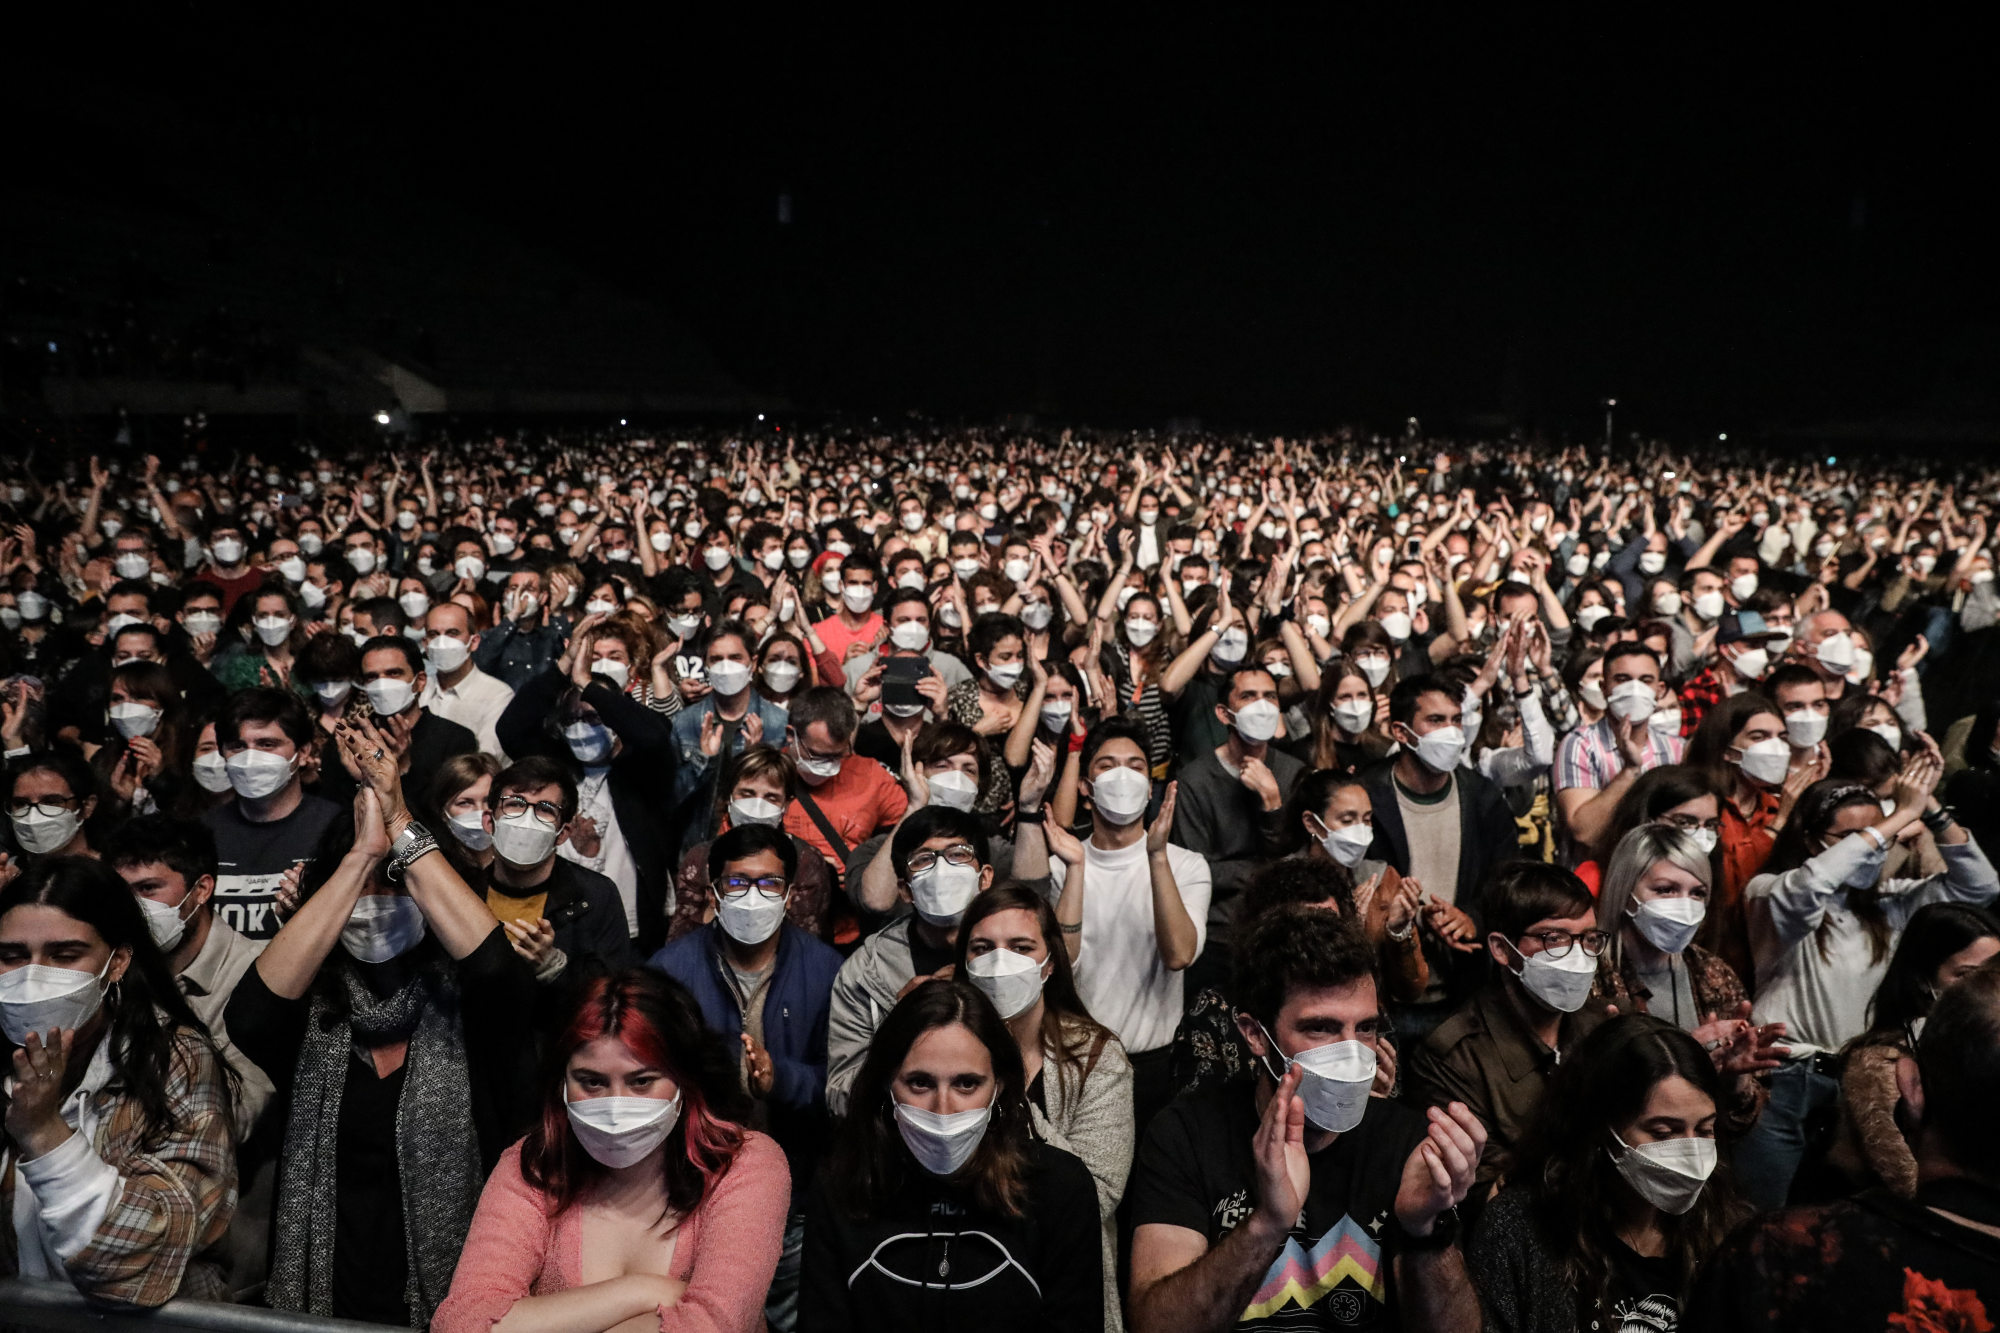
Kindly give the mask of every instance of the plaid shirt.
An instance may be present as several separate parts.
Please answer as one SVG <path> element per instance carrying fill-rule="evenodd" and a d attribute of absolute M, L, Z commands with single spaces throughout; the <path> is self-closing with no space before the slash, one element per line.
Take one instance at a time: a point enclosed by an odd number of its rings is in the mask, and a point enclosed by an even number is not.
<path fill-rule="evenodd" d="M 237 1181 L 230 1104 L 214 1052 L 205 1038 L 179 1033 L 166 1092 L 180 1124 L 163 1143 L 144 1145 L 144 1115 L 136 1100 L 122 1096 L 115 1085 L 98 1094 L 99 1121 L 92 1142 L 98 1157 L 120 1173 L 119 1191 L 86 1247 L 66 1264 L 77 1290 L 96 1299 L 154 1308 L 173 1298 L 228 1300 L 222 1248 L 236 1203 Z M 0 1185 L 0 1205 L 12 1216 L 18 1169 L 10 1144 L 8 1168 Z M 4 1225 L 6 1272 L 19 1271 L 12 1224 Z"/>
<path fill-rule="evenodd" d="M 1602 790 L 1626 767 L 1608 715 L 1595 724 L 1575 730 L 1564 737 L 1557 749 L 1555 767 L 1555 787 L 1558 791 L 1576 789 Z M 1686 744 L 1679 736 L 1667 736 L 1649 730 L 1647 744 L 1640 766 L 1641 774 L 1663 765 L 1680 763 Z"/>
<path fill-rule="evenodd" d="M 1709 710 L 1720 704 L 1728 694 L 1715 667 L 1709 666 L 1689 677 L 1681 687 L 1679 693 L 1682 721 L 1680 734 L 1684 739 L 1691 737 Z"/>

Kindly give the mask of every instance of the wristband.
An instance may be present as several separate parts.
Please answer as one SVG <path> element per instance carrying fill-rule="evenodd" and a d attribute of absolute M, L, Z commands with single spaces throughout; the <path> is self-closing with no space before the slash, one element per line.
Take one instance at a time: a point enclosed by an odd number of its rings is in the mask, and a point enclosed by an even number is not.
<path fill-rule="evenodd" d="M 1922 823 L 1934 833 L 1941 833 L 1956 822 L 1954 809 L 1949 806 L 1942 806 L 1935 812 L 1927 810 L 1921 816 Z"/>
<path fill-rule="evenodd" d="M 1398 1219 L 1395 1226 L 1398 1236 L 1398 1249 L 1406 1253 L 1436 1252 L 1451 1247 L 1457 1240 L 1460 1228 L 1460 1216 L 1455 1205 L 1437 1215 L 1430 1233 L 1425 1236 L 1415 1236 L 1405 1230 Z"/>
<path fill-rule="evenodd" d="M 1039 809 L 1031 811 L 1018 811 L 1016 817 L 1016 825 L 1040 825 L 1045 823 L 1045 812 Z"/>

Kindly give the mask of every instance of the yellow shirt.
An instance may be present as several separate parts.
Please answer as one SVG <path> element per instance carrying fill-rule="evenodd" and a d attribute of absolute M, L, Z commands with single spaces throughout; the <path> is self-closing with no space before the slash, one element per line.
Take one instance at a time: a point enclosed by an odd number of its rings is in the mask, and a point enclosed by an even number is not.
<path fill-rule="evenodd" d="M 515 897 L 507 895 L 494 888 L 489 888 L 486 898 L 486 904 L 497 920 L 503 922 L 513 921 L 532 928 L 542 917 L 546 903 L 546 891 L 525 897 Z"/>

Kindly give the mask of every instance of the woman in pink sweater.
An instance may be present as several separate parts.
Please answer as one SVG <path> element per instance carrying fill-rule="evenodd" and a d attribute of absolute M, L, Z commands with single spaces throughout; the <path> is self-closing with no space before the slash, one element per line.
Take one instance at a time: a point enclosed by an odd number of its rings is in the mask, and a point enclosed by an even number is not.
<path fill-rule="evenodd" d="M 483 1191 L 448 1297 L 432 1322 L 434 1333 L 679 1333 L 747 1333 L 764 1328 L 764 1301 L 778 1257 L 791 1196 L 784 1154 L 770 1138 L 742 1127 L 749 1108 L 731 1051 L 703 1028 L 695 1002 L 677 983 L 655 971 L 640 969 L 592 982 L 553 1051 L 541 1124 L 503 1155 Z"/>

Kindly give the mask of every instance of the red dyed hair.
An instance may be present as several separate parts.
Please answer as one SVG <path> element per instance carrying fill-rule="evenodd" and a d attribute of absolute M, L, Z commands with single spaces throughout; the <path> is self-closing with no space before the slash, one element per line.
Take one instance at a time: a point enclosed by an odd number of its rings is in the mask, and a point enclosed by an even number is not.
<path fill-rule="evenodd" d="M 681 1113 L 665 1144 L 662 1181 L 668 1210 L 685 1217 L 728 1171 L 745 1138 L 742 1123 L 749 1111 L 733 1052 L 719 1036 L 704 1026 L 695 1000 L 679 983 L 654 969 L 640 968 L 589 982 L 571 1016 L 547 1055 L 542 1114 L 522 1144 L 522 1172 L 526 1182 L 548 1195 L 551 1215 L 573 1205 L 591 1185 L 604 1178 L 610 1170 L 590 1156 L 572 1133 L 564 1098 L 568 1063 L 578 1049 L 604 1036 L 616 1037 L 643 1062 L 664 1072 L 680 1089 Z"/>

